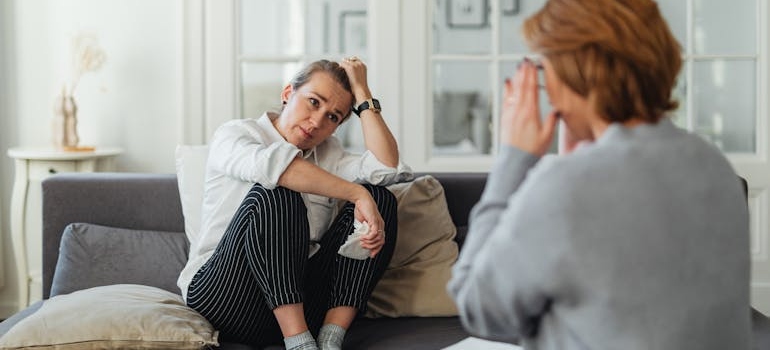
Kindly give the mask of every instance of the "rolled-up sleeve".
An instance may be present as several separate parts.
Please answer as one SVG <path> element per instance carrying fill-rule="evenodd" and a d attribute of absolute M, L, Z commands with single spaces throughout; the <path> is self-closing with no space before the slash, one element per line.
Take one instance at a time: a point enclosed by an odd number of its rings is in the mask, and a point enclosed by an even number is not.
<path fill-rule="evenodd" d="M 257 128 L 244 128 L 243 125 L 231 122 L 225 124 L 216 131 L 211 142 L 208 163 L 209 170 L 216 171 L 247 182 L 258 183 L 268 189 L 272 189 L 276 187 L 280 177 L 288 166 L 301 152 L 297 147 L 285 141 L 280 141 L 269 143 L 264 142 Z"/>
<path fill-rule="evenodd" d="M 337 171 L 338 175 L 347 180 L 358 183 L 365 183 L 384 186 L 390 185 L 395 183 L 409 181 L 413 179 L 413 173 L 410 167 L 400 161 L 396 167 L 390 167 L 379 161 L 373 153 L 367 150 L 362 154 L 345 153 L 339 163 Z"/>

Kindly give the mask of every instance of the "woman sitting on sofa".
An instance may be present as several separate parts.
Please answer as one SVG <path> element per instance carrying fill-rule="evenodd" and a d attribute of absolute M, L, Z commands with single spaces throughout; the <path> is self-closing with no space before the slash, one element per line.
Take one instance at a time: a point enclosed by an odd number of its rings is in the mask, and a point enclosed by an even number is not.
<path fill-rule="evenodd" d="M 549 0 L 541 10 L 525 21 L 522 31 L 532 50 L 541 55 L 540 61 L 526 60 L 506 84 L 501 117 L 501 149 L 482 196 L 471 213 L 469 231 L 449 286 L 467 330 L 481 337 L 520 343 L 529 349 L 748 349 L 750 332 L 748 211 L 739 179 L 721 151 L 698 136 L 676 127 L 666 114 L 678 106 L 670 97 L 681 67 L 681 49 L 652 0 Z M 538 105 L 538 72 L 544 69 L 545 87 L 553 111 L 542 121 Z M 567 155 L 542 158 L 552 140 L 558 117 Z"/>
<path fill-rule="evenodd" d="M 206 169 L 201 235 L 197 242 L 192 242 L 188 263 L 179 277 L 178 284 L 187 303 L 209 320 L 219 332 L 222 341 L 260 345 L 284 342 L 286 349 L 339 349 L 346 331 L 358 312 L 364 310 L 368 298 L 392 256 L 397 232 L 395 197 L 383 186 L 411 178 L 410 170 L 400 162 L 396 142 L 380 113 L 378 101 L 372 98 L 367 82 L 365 64 L 355 57 L 338 62 L 323 60 L 308 64 L 283 90 L 281 96 L 283 106 L 279 113 L 267 112 L 257 119 L 232 120 L 219 127 L 212 138 Z M 349 154 L 332 134 L 349 116 L 353 105 L 360 119 L 367 151 L 363 155 Z M 355 228 L 360 241 L 345 242 Z M 337 199 L 347 202 L 335 217 Z"/>

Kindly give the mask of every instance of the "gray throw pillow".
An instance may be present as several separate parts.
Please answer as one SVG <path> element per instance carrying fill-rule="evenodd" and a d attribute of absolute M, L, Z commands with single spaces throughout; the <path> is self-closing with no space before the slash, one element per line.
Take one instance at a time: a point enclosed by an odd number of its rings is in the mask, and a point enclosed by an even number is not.
<path fill-rule="evenodd" d="M 188 242 L 184 232 L 170 232 L 117 228 L 84 223 L 74 223 L 67 226 L 61 240 L 59 256 L 54 274 L 51 292 L 51 297 L 93 287 L 117 284 L 137 284 L 157 287 L 177 294 L 181 293 L 176 284 L 177 277 L 187 261 L 188 251 Z"/>

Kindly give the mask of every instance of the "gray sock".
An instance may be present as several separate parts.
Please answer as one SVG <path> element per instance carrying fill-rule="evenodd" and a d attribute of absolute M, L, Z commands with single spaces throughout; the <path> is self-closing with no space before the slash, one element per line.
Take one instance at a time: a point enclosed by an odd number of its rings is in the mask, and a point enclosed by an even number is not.
<path fill-rule="evenodd" d="M 318 340 L 318 344 L 322 350 L 340 350 L 345 336 L 346 330 L 338 325 L 332 323 L 323 325 L 319 333 Z"/>
<path fill-rule="evenodd" d="M 318 348 L 316 342 L 309 330 L 305 332 L 292 336 L 284 338 L 284 342 L 286 350 L 317 350 Z"/>

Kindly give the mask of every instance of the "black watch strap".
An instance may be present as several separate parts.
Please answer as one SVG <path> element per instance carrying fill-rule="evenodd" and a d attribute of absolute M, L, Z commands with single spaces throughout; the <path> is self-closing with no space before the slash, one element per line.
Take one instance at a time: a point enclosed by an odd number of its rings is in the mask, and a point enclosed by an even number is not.
<path fill-rule="evenodd" d="M 357 107 L 353 108 L 353 112 L 359 117 L 362 112 L 366 110 L 371 110 L 376 113 L 380 113 L 381 109 L 380 104 L 378 100 L 373 98 L 365 101 L 358 105 Z"/>

